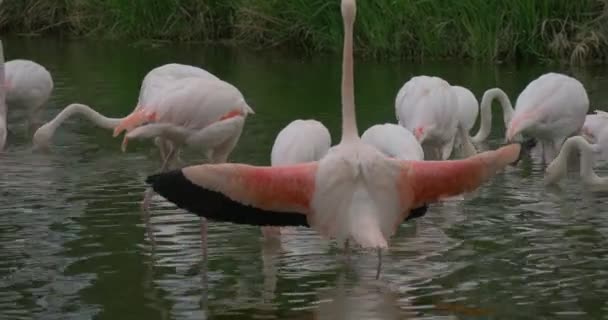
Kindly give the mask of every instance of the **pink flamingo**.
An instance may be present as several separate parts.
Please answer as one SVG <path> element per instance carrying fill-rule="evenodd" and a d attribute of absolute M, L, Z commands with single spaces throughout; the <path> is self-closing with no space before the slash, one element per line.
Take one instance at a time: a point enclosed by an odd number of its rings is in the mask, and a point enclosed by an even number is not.
<path fill-rule="evenodd" d="M 345 31 L 343 57 L 342 92 L 342 135 L 340 143 L 334 147 L 319 161 L 279 167 L 264 167 L 241 164 L 202 164 L 149 176 L 147 182 L 158 193 L 178 206 L 196 214 L 213 220 L 263 226 L 310 226 L 323 235 L 343 242 L 350 238 L 362 247 L 378 249 L 378 277 L 381 267 L 381 250 L 388 248 L 388 238 L 394 234 L 398 227 L 415 209 L 442 198 L 474 190 L 500 170 L 518 159 L 521 148 L 519 144 L 512 144 L 493 151 L 484 152 L 463 160 L 439 161 L 408 161 L 389 158 L 373 147 L 362 142 L 358 134 L 354 104 L 352 42 L 353 38 L 353 25 L 356 12 L 356 0 L 342 0 L 341 8 Z"/>

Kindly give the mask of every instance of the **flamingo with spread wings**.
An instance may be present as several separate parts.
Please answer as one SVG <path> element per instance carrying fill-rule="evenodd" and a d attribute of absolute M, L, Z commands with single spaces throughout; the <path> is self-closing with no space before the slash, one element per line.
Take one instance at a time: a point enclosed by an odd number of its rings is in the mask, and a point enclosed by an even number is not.
<path fill-rule="evenodd" d="M 388 240 L 413 210 L 440 199 L 474 190 L 500 170 L 519 158 L 520 144 L 512 144 L 493 151 L 484 152 L 463 160 L 441 161 L 407 161 L 390 158 L 360 140 L 357 129 L 354 100 L 353 75 L 353 26 L 356 10 L 355 0 L 342 0 L 342 12 L 345 30 L 343 58 L 342 91 L 342 135 L 340 143 L 334 147 L 319 161 L 286 166 L 264 167 L 241 164 L 203 164 L 149 176 L 147 181 L 156 192 L 178 206 L 196 214 L 213 220 L 264 226 L 310 226 L 323 235 L 343 241 L 350 239 L 365 248 L 377 248 L 379 258 L 378 275 L 381 267 L 381 249 L 388 248 Z"/>
<path fill-rule="evenodd" d="M 49 99 L 53 89 L 54 84 L 50 73 L 45 67 L 31 60 L 17 59 L 9 61 L 5 63 L 2 43 L 0 40 L 0 64 L 2 65 L 1 72 L 0 93 L 2 101 L 0 105 L 0 151 L 2 151 L 6 143 L 7 137 L 7 117 L 8 109 L 21 108 L 28 109 L 30 116 L 30 127 L 35 127 L 38 117 L 45 103 Z"/>

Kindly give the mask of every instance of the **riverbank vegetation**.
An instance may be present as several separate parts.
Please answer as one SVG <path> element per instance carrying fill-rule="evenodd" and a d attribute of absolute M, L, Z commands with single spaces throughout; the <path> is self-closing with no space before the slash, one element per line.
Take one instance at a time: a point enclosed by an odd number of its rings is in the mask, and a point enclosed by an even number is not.
<path fill-rule="evenodd" d="M 358 54 L 384 59 L 410 58 L 415 59 L 468 58 L 482 61 L 559 60 L 575 64 L 608 60 L 608 0 L 520 0 L 498 1 L 476 0 L 359 0 L 356 30 Z M 275 47 L 291 48 L 311 53 L 336 51 L 341 48 L 342 30 L 338 1 L 315 0 L 60 0 L 4 0 L 0 7 L 0 33 L 5 34 L 41 35 L 49 33 L 80 37 L 121 38 L 140 40 L 195 41 L 231 43 L 263 49 Z"/>

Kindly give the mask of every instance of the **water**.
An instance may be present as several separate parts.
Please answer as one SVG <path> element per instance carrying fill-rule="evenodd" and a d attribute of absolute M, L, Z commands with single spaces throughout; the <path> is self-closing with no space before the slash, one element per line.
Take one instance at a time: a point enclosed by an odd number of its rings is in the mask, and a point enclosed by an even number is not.
<path fill-rule="evenodd" d="M 132 142 L 127 153 L 120 152 L 120 140 L 84 121 L 73 119 L 57 132 L 51 153 L 32 151 L 23 111 L 10 109 L 8 150 L 0 156 L 0 319 L 226 319 L 237 316 L 242 319 L 472 319 L 476 318 L 509 319 L 608 319 L 608 218 L 605 206 L 608 195 L 589 192 L 577 181 L 574 169 L 560 188 L 545 188 L 542 183 L 543 165 L 528 159 L 501 174 L 464 200 L 433 205 L 425 218 L 401 226 L 384 259 L 381 280 L 375 280 L 376 254 L 356 251 L 347 262 L 337 244 L 321 239 L 311 230 L 295 229 L 278 244 L 264 243 L 258 228 L 218 223 L 210 224 L 208 262 L 202 261 L 198 220 L 157 197 L 153 198 L 152 221 L 156 245 L 149 242 L 139 207 L 146 176 L 159 168 L 159 156 L 151 143 Z M 44 116 L 47 120 L 72 101 L 90 104 L 108 116 L 124 116 L 134 107 L 142 77 L 152 68 L 170 61 L 198 65 L 239 87 L 257 113 L 248 119 L 240 142 L 231 157 L 233 161 L 266 165 L 276 133 L 295 118 L 317 118 L 329 127 L 336 142 L 339 136 L 339 92 L 340 64 L 336 57 L 298 58 L 279 53 L 257 53 L 204 48 L 200 46 L 136 47 L 110 42 L 67 42 L 54 39 L 9 39 L 5 41 L 6 58 L 30 58 L 47 66 L 54 76 L 56 88 Z M 495 66 L 460 63 L 376 63 L 356 61 L 356 79 L 359 128 L 364 129 L 376 123 L 394 122 L 393 100 L 398 89 L 411 75 L 433 74 L 469 88 L 480 98 L 485 89 L 500 85 L 513 99 L 529 81 L 550 69 L 575 74 L 587 86 L 593 108 L 604 107 L 608 101 L 604 68 L 573 70 L 542 66 Z M 503 134 L 501 115 L 497 111 L 489 147 L 500 145 Z M 186 160 L 195 164 L 203 155 L 188 151 Z"/>

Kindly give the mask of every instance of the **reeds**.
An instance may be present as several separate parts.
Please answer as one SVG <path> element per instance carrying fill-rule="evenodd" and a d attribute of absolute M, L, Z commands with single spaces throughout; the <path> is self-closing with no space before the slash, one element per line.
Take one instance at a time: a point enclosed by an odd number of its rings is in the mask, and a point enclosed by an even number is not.
<path fill-rule="evenodd" d="M 605 61 L 608 56 L 607 13 L 607 0 L 520 0 L 498 1 L 476 0 L 359 0 L 356 30 L 358 54 L 379 58 L 400 59 L 405 58 L 416 59 L 468 58 L 482 61 L 559 60 L 577 64 L 593 61 Z M 5 0 L 0 7 L 0 31 L 25 34 L 62 33 L 77 36 L 180 41 L 229 41 L 262 49 L 272 47 L 286 47 L 309 53 L 335 51 L 341 47 L 342 31 L 338 0 L 46 0 Z"/>

